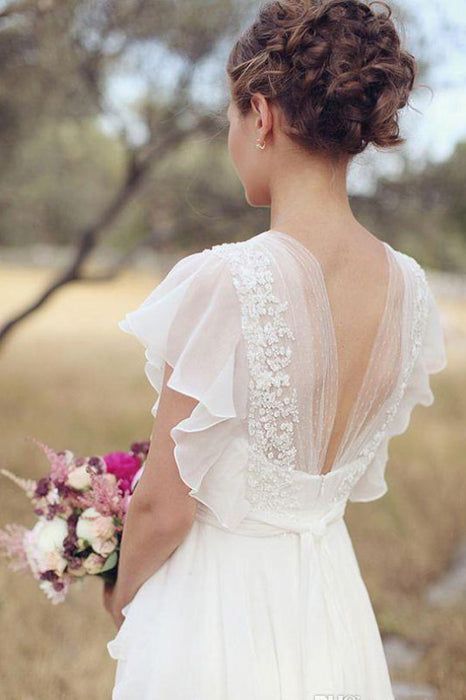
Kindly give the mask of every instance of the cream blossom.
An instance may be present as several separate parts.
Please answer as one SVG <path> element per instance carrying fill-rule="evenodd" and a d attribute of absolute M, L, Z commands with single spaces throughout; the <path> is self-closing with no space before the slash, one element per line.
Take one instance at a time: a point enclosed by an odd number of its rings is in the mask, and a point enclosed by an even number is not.
<path fill-rule="evenodd" d="M 89 473 L 85 465 L 74 468 L 70 471 L 67 478 L 67 483 L 73 488 L 83 491 L 88 489 L 91 485 L 91 478 Z"/>
<path fill-rule="evenodd" d="M 95 520 L 95 528 L 96 536 L 105 540 L 112 538 L 114 534 L 115 530 L 113 519 L 111 516 L 101 516 Z"/>
<path fill-rule="evenodd" d="M 24 545 L 26 557 L 34 577 L 38 578 L 41 572 L 47 570 L 53 570 L 58 573 L 62 573 L 66 567 L 67 561 L 62 557 L 63 551 L 63 541 L 68 533 L 67 523 L 61 518 L 57 517 L 51 520 L 40 519 L 31 530 L 27 531 L 24 538 Z"/>
<path fill-rule="evenodd" d="M 100 537 L 96 537 L 92 543 L 92 547 L 94 551 L 103 556 L 106 557 L 114 551 L 117 545 L 117 538 L 113 537 L 109 539 L 104 539 Z"/>
<path fill-rule="evenodd" d="M 40 552 L 44 552 L 63 551 L 63 542 L 68 533 L 68 527 L 66 521 L 59 517 L 57 517 L 50 520 L 41 520 L 37 522 L 33 529 L 34 539 Z"/>
<path fill-rule="evenodd" d="M 63 573 L 67 566 L 67 560 L 62 556 L 58 550 L 48 551 L 43 553 L 40 557 L 41 570 L 46 571 L 52 570 L 59 574 Z"/>
<path fill-rule="evenodd" d="M 94 550 L 102 554 L 109 554 L 116 547 L 116 541 L 114 538 L 114 529 L 113 518 L 110 516 L 102 516 L 95 508 L 91 507 L 83 511 L 77 523 L 76 532 L 77 536 L 91 545 Z"/>
<path fill-rule="evenodd" d="M 97 574 L 101 571 L 105 563 L 105 558 L 95 553 L 91 553 L 85 560 L 83 564 L 88 574 L 92 575 Z"/>

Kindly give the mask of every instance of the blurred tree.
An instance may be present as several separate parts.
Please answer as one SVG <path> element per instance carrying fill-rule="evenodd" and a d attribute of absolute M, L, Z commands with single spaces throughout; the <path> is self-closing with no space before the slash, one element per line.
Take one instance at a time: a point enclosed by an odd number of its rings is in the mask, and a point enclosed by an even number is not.
<path fill-rule="evenodd" d="M 193 96 L 197 70 L 209 63 L 229 35 L 234 32 L 251 3 L 235 0 L 192 0 L 189 4 L 164 0 L 19 0 L 4 3 L 0 15 L 0 55 L 4 57 L 0 80 L 0 113 L 3 117 L 0 129 L 0 154 L 7 161 L 23 164 L 30 157 L 37 168 L 39 161 L 34 155 L 34 149 L 46 151 L 56 180 L 66 171 L 72 139 L 83 137 L 92 149 L 89 162 L 82 159 L 76 171 L 82 188 L 87 189 L 87 195 L 81 192 L 71 210 L 59 203 L 60 190 L 73 186 L 73 176 L 57 192 L 44 200 L 37 178 L 25 185 L 24 196 L 31 206 L 30 218 L 36 211 L 43 226 L 53 232 L 53 240 L 63 240 L 71 234 L 77 245 L 76 256 L 35 301 L 0 329 L 0 340 L 5 338 L 14 326 L 38 308 L 64 284 L 88 278 L 84 272 L 84 264 L 102 237 L 132 199 L 147 177 L 155 161 L 159 165 L 188 139 L 212 134 L 219 129 L 218 114 L 208 111 Z M 137 130 L 125 120 L 125 114 L 109 98 L 108 84 L 112 77 L 124 79 L 124 66 L 135 62 L 140 55 L 151 74 L 146 82 L 147 98 L 139 105 Z M 105 118 L 119 138 L 109 150 L 117 155 L 119 181 L 112 193 L 97 203 L 94 177 L 83 178 L 87 168 L 100 161 L 97 136 L 88 122 L 98 117 Z M 0 199 L 7 209 L 14 196 L 15 176 L 5 170 L 0 182 Z M 116 267 L 99 277 L 105 280 L 114 275 L 131 255 L 127 252 Z M 101 175 L 104 186 L 112 176 L 105 167 Z M 83 200 L 90 207 L 82 209 Z"/>
<path fill-rule="evenodd" d="M 466 142 L 458 144 L 449 160 L 438 162 L 429 162 L 420 170 L 414 168 L 413 164 L 406 160 L 403 173 L 395 180 L 379 178 L 375 191 L 370 197 L 353 197 L 353 208 L 363 221 L 379 235 L 405 250 L 426 265 L 461 271 L 466 271 L 466 205 L 464 184 L 466 180 Z"/>
<path fill-rule="evenodd" d="M 125 154 L 120 142 L 102 132 L 92 120 L 85 120 L 79 123 L 73 120 L 64 120 L 52 123 L 47 123 L 36 129 L 31 136 L 20 141 L 15 148 L 15 167 L 2 170 L 0 193 L 0 205 L 2 212 L 0 223 L 0 238 L 4 244 L 14 244 L 29 245 L 39 241 L 58 245 L 71 242 L 75 239 L 77 226 L 90 225 L 99 214 L 103 205 L 118 187 L 124 174 Z"/>
<path fill-rule="evenodd" d="M 223 140 L 216 137 L 225 131 L 226 85 L 223 73 L 224 56 L 238 30 L 257 10 L 257 3 L 250 0 L 5 0 L 0 5 L 0 155 L 4 167 L 0 172 L 0 244 L 28 245 L 35 241 L 75 244 L 76 252 L 69 264 L 34 302 L 0 328 L 0 342 L 18 324 L 67 283 L 90 278 L 84 266 L 103 239 L 122 250 L 118 264 L 92 279 L 109 279 L 117 273 L 139 246 L 199 245 L 242 238 L 266 227 L 266 211 L 245 207 L 242 189 L 228 162 Z M 374 197 L 355 199 L 355 206 L 390 239 L 395 229 L 408 237 L 416 230 L 416 209 L 425 194 L 422 174 L 407 171 L 400 183 L 381 180 Z M 448 229 L 453 242 L 440 259 L 448 265 L 463 232 L 460 215 L 449 211 Z M 438 232 L 447 229 L 441 209 L 453 195 L 444 189 L 437 213 L 437 234 L 430 228 L 431 256 L 439 255 Z M 423 34 L 413 30 L 411 40 L 424 74 L 428 55 Z M 397 16 L 412 29 L 416 25 L 412 17 L 398 7 Z M 444 27 L 447 36 L 454 40 L 455 27 Z"/>

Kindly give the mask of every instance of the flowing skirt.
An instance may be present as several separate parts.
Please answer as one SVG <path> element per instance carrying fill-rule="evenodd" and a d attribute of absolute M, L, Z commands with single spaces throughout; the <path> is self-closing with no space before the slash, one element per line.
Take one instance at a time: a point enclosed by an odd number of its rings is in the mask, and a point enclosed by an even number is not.
<path fill-rule="evenodd" d="M 111 700 L 338 700 L 394 700 L 386 660 L 376 619 L 345 522 L 342 517 L 329 524 L 323 537 L 312 535 L 305 540 L 302 533 L 289 531 L 266 536 L 232 532 L 215 525 L 213 516 L 196 519 L 186 538 L 157 572 L 146 581 L 123 611 L 125 618 L 117 634 L 107 645 L 110 656 L 118 661 Z M 199 512 L 205 516 L 207 510 L 199 503 Z"/>

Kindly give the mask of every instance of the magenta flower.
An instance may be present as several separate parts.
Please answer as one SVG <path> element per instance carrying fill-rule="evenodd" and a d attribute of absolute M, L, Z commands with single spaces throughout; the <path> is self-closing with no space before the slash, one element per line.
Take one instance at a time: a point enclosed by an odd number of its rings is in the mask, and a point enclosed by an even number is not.
<path fill-rule="evenodd" d="M 124 492 L 130 492 L 133 478 L 141 466 L 141 459 L 136 455 L 125 452 L 112 452 L 103 456 L 107 467 L 107 472 L 114 474 L 118 481 L 120 489 Z"/>

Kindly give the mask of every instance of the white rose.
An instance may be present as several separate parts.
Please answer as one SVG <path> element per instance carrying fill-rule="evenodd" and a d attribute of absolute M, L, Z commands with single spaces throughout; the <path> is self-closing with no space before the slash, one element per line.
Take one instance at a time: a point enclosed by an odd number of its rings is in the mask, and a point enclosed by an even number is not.
<path fill-rule="evenodd" d="M 68 484 L 73 488 L 83 491 L 91 487 L 91 479 L 90 475 L 87 470 L 85 465 L 74 468 L 69 473 L 67 479 Z"/>
<path fill-rule="evenodd" d="M 99 554 L 103 549 L 107 552 L 113 551 L 113 547 L 109 544 L 103 544 L 108 541 L 113 541 L 113 537 L 115 530 L 112 516 L 102 516 L 95 508 L 91 507 L 84 510 L 78 520 L 76 530 L 77 537 L 84 541 L 89 543 Z"/>
<path fill-rule="evenodd" d="M 37 522 L 33 530 L 35 536 L 34 539 L 40 552 L 53 552 L 54 550 L 58 550 L 62 551 L 63 547 L 63 542 L 68 533 L 68 527 L 66 522 L 61 518 L 57 517 L 50 520 L 41 520 Z"/>
<path fill-rule="evenodd" d="M 91 543 L 96 536 L 95 525 L 95 519 L 101 516 L 96 509 L 91 506 L 83 511 L 77 522 L 76 531 L 77 537 Z"/>
<path fill-rule="evenodd" d="M 97 537 L 92 544 L 92 548 L 99 554 L 107 558 L 114 550 L 117 544 L 116 538 L 106 539 L 100 538 L 102 537 Z"/>
<path fill-rule="evenodd" d="M 41 558 L 40 556 L 41 570 L 44 571 L 53 570 L 58 574 L 62 574 L 67 566 L 67 560 L 63 557 L 61 555 L 59 551 L 55 550 L 53 551 L 48 551 L 42 554 Z"/>
<path fill-rule="evenodd" d="M 85 560 L 83 564 L 88 574 L 92 575 L 100 573 L 105 563 L 105 558 L 99 555 L 100 554 L 91 553 Z"/>
<path fill-rule="evenodd" d="M 102 515 L 95 519 L 94 524 L 96 536 L 97 538 L 101 538 L 103 540 L 107 540 L 113 537 L 115 533 L 115 528 L 112 516 L 102 516 Z"/>

